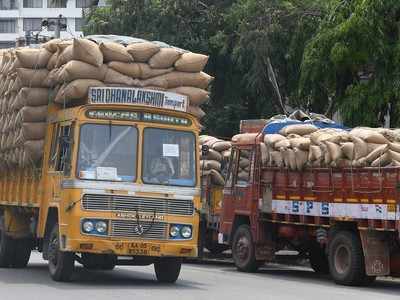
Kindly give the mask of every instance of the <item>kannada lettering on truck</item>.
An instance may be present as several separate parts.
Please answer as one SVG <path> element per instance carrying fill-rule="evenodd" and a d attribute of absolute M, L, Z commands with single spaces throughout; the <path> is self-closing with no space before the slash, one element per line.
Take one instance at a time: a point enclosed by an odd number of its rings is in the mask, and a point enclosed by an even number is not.
<path fill-rule="evenodd" d="M 267 261 L 274 260 L 276 252 L 283 249 L 297 250 L 300 256 L 309 258 L 311 266 L 317 273 L 329 273 L 336 283 L 347 285 L 366 285 L 372 283 L 377 276 L 400 276 L 400 203 L 398 185 L 400 178 L 400 170 L 395 160 L 398 142 L 392 141 L 375 146 L 379 150 L 364 151 L 365 159 L 360 155 L 362 146 L 367 146 L 367 141 L 379 139 L 384 142 L 394 138 L 386 134 L 387 139 L 377 131 L 361 132 L 359 128 L 351 131 L 340 129 L 319 129 L 312 125 L 295 124 L 301 133 L 290 136 L 283 128 L 279 134 L 265 134 L 261 127 L 259 133 L 242 133 L 233 138 L 232 152 L 223 193 L 222 211 L 218 239 L 219 243 L 231 246 L 234 261 L 238 269 L 244 271 L 254 271 Z M 367 162 L 373 165 L 375 160 L 379 162 L 379 166 L 366 166 Z M 354 159 L 352 164 L 344 165 L 350 158 Z M 314 133 L 303 133 L 311 129 Z"/>
<path fill-rule="evenodd" d="M 195 210 L 200 208 L 200 187 L 198 157 L 198 134 L 200 126 L 198 120 L 186 112 L 188 97 L 174 93 L 122 87 L 93 87 L 88 90 L 89 100 L 87 104 L 69 108 L 50 106 L 41 171 L 30 168 L 10 168 L 7 174 L 2 174 L 0 180 L 1 229 L 0 250 L 0 267 L 26 267 L 32 249 L 37 248 L 49 262 L 49 270 L 53 280 L 64 281 L 70 280 L 75 260 L 88 269 L 112 270 L 116 265 L 145 265 L 154 264 L 157 279 L 162 282 L 175 282 L 179 275 L 182 257 L 196 257 L 198 253 L 198 235 L 199 217 Z"/>

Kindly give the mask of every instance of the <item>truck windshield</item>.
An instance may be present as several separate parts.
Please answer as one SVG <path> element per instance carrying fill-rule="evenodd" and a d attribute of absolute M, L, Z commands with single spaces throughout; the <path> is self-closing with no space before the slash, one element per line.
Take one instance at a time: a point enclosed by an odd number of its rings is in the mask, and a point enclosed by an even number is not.
<path fill-rule="evenodd" d="M 78 176 L 83 179 L 121 181 L 134 181 L 136 177 L 137 147 L 137 129 L 132 126 L 109 125 L 95 124 L 84 124 L 80 130 L 80 138 L 77 171 Z"/>
<path fill-rule="evenodd" d="M 196 182 L 195 171 L 196 164 L 195 161 L 195 137 L 193 133 L 189 132 L 151 128 L 145 128 L 144 133 L 143 158 L 143 183 L 182 186 L 194 186 Z"/>

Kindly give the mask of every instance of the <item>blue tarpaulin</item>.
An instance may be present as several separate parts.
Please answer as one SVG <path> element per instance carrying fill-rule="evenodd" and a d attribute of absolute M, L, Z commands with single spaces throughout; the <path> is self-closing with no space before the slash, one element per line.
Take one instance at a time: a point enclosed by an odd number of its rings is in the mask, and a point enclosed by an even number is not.
<path fill-rule="evenodd" d="M 265 134 L 274 134 L 279 133 L 280 130 L 285 127 L 289 125 L 304 124 L 312 124 L 317 127 L 320 128 L 335 128 L 347 130 L 349 129 L 347 128 L 342 125 L 332 122 L 314 121 L 310 120 L 302 121 L 290 119 L 283 119 L 281 120 L 275 120 L 269 123 L 264 127 L 263 132 Z"/>

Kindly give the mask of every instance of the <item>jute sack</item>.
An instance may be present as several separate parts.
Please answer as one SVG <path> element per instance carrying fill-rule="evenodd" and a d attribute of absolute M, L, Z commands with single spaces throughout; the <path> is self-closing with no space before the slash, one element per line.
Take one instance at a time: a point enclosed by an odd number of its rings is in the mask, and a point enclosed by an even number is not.
<path fill-rule="evenodd" d="M 31 160 L 35 162 L 40 160 L 43 156 L 44 148 L 44 140 L 31 140 L 33 141 L 28 141 L 24 143 L 24 149 L 26 154 Z"/>
<path fill-rule="evenodd" d="M 212 169 L 210 173 L 211 174 L 212 182 L 217 185 L 223 186 L 225 183 L 225 181 L 222 175 L 217 171 L 213 169 Z"/>
<path fill-rule="evenodd" d="M 17 68 L 23 67 L 21 63 L 18 59 L 15 59 L 11 65 L 9 71 L 9 73 L 13 73 L 15 72 Z"/>
<path fill-rule="evenodd" d="M 319 129 L 315 126 L 310 124 L 296 124 L 294 125 L 288 125 L 281 129 L 279 133 L 286 136 L 293 133 L 293 134 L 304 135 L 310 134 L 318 130 Z"/>
<path fill-rule="evenodd" d="M 296 148 L 293 150 L 295 155 L 296 169 L 300 171 L 303 170 L 308 160 L 309 153 L 307 152 L 309 151 L 304 151 Z"/>
<path fill-rule="evenodd" d="M 53 53 L 49 60 L 47 66 L 45 67 L 49 70 L 53 70 L 52 69 L 56 68 L 58 59 L 60 54 L 60 50 L 57 50 L 57 52 Z"/>
<path fill-rule="evenodd" d="M 202 89 L 206 89 L 214 78 L 211 76 L 203 72 L 196 73 L 174 72 L 166 74 L 145 80 L 142 82 L 143 86 L 157 86 L 162 88 L 169 89 L 176 88 L 182 86 L 187 86 L 196 87 Z"/>
<path fill-rule="evenodd" d="M 70 61 L 73 60 L 73 45 L 69 45 L 64 49 L 60 49 L 59 52 L 57 59 L 57 62 L 55 67 L 58 68 Z"/>
<path fill-rule="evenodd" d="M 389 145 L 387 144 L 383 145 L 382 145 L 374 150 L 375 151 L 370 152 L 365 158 L 367 163 L 371 163 L 386 152 L 389 149 Z"/>
<path fill-rule="evenodd" d="M 133 78 L 142 79 L 146 79 L 158 76 L 172 72 L 174 68 L 162 69 L 152 69 L 148 64 L 142 63 L 128 63 L 113 61 L 107 64 L 109 67 L 125 75 Z"/>
<path fill-rule="evenodd" d="M 399 152 L 400 154 L 400 143 L 390 143 L 389 146 L 390 150 L 397 152 Z"/>
<path fill-rule="evenodd" d="M 204 169 L 205 170 L 210 170 L 212 169 L 220 171 L 221 169 L 221 163 L 219 161 L 213 160 L 201 160 L 200 163 L 200 168 Z"/>
<path fill-rule="evenodd" d="M 108 70 L 107 66 L 105 65 L 98 67 L 92 65 L 81 61 L 73 60 L 63 66 L 59 73 L 58 78 L 58 82 L 69 82 L 78 79 L 93 79 L 102 81 L 105 77 Z"/>
<path fill-rule="evenodd" d="M 389 153 L 387 152 L 385 153 L 373 161 L 371 164 L 372 167 L 383 167 L 390 163 L 391 161 L 391 157 Z"/>
<path fill-rule="evenodd" d="M 18 76 L 21 81 L 22 86 L 27 87 L 47 87 L 45 81 L 49 73 L 50 72 L 46 69 L 40 69 L 36 70 L 23 68 L 18 68 L 17 71 Z"/>
<path fill-rule="evenodd" d="M 211 148 L 212 148 L 213 144 L 220 140 L 214 137 L 210 138 L 212 139 L 207 139 L 207 140 L 204 144 Z"/>
<path fill-rule="evenodd" d="M 25 106 L 38 106 L 47 105 L 49 101 L 49 89 L 45 88 L 26 88 L 26 87 L 21 89 L 19 93 L 18 93 L 15 101 L 13 104 L 13 109 L 18 110 Z"/>
<path fill-rule="evenodd" d="M 24 106 L 19 112 L 21 119 L 21 121 L 25 123 L 28 122 L 42 122 L 46 121 L 47 116 L 48 112 L 48 107 L 47 105 L 43 105 L 41 106 Z"/>
<path fill-rule="evenodd" d="M 362 140 L 362 139 L 355 136 L 351 136 L 351 138 L 354 144 L 354 160 L 358 160 L 363 157 L 367 156 L 368 152 L 368 148 L 367 143 Z"/>
<path fill-rule="evenodd" d="M 73 42 L 73 48 L 72 55 L 74 60 L 79 60 L 93 65 L 99 67 L 103 64 L 103 55 L 99 47 L 95 42 L 85 39 L 74 39 Z"/>
<path fill-rule="evenodd" d="M 133 62 L 133 58 L 132 57 L 124 46 L 118 43 L 110 42 L 103 42 L 99 46 L 104 58 L 104 62 L 116 61 L 125 62 L 130 63 L 128 62 Z"/>
<path fill-rule="evenodd" d="M 79 79 L 73 81 L 66 85 L 60 88 L 54 100 L 57 103 L 63 104 L 63 102 L 68 103 L 72 100 L 83 99 L 87 99 L 88 91 L 89 87 L 101 87 L 105 86 L 103 82 L 97 80 L 89 79 Z"/>
<path fill-rule="evenodd" d="M 187 87 L 181 86 L 183 87 L 179 87 L 172 89 L 167 90 L 171 92 L 187 96 L 189 99 L 191 105 L 195 105 L 198 106 L 203 104 L 209 101 L 210 97 L 209 98 L 209 94 L 206 90 L 194 87 Z"/>
<path fill-rule="evenodd" d="M 17 76 L 13 83 L 10 89 L 11 93 L 12 92 L 18 93 L 22 87 L 22 83 L 20 79 Z"/>
<path fill-rule="evenodd" d="M 194 106 L 190 105 L 188 108 L 188 113 L 192 114 L 193 115 L 199 119 L 203 118 L 206 114 L 200 107 L 196 106 Z"/>
<path fill-rule="evenodd" d="M 201 145 L 205 143 L 210 140 L 216 139 L 215 137 L 206 135 L 200 135 L 199 138 L 199 142 Z"/>
<path fill-rule="evenodd" d="M 39 49 L 23 48 L 24 49 L 16 50 L 16 55 L 18 59 L 18 60 L 23 68 L 38 69 L 46 68 L 50 58 L 52 55 L 52 53 L 48 51 L 44 48 Z"/>
<path fill-rule="evenodd" d="M 275 166 L 280 168 L 283 167 L 283 159 L 282 155 L 280 151 L 271 151 L 270 154 L 270 159 L 269 161 L 272 166 Z"/>
<path fill-rule="evenodd" d="M 275 142 L 274 148 L 277 150 L 288 148 L 292 145 L 291 144 L 289 140 L 287 139 L 285 139 L 280 141 L 276 143 Z"/>
<path fill-rule="evenodd" d="M 269 150 L 266 144 L 264 143 L 260 143 L 260 149 L 261 157 L 261 161 L 263 166 L 267 164 L 269 160 Z"/>
<path fill-rule="evenodd" d="M 62 69 L 63 68 L 56 68 L 52 70 L 51 70 L 48 75 L 44 82 L 44 85 L 49 87 L 52 88 L 56 87 L 60 82 L 59 79 L 59 75 Z"/>
<path fill-rule="evenodd" d="M 292 170 L 296 170 L 297 167 L 296 162 L 296 158 L 295 153 L 293 149 L 284 149 L 282 148 L 281 152 L 284 160 L 285 164 L 286 167 Z"/>
<path fill-rule="evenodd" d="M 240 170 L 237 176 L 238 180 L 241 181 L 248 181 L 249 179 L 249 172 L 247 172 L 244 170 Z"/>
<path fill-rule="evenodd" d="M 18 139 L 23 142 L 30 140 L 39 140 L 44 139 L 46 133 L 47 123 L 45 122 L 36 122 L 32 123 L 23 123 L 21 127 L 20 135 Z"/>
<path fill-rule="evenodd" d="M 388 152 L 392 160 L 399 161 L 400 163 L 400 153 L 399 153 L 395 151 L 389 150 Z"/>
<path fill-rule="evenodd" d="M 302 136 L 297 134 L 292 133 L 288 135 L 285 137 L 288 139 L 293 139 L 302 138 Z M 308 137 L 309 139 L 309 135 L 305 135 Z"/>
<path fill-rule="evenodd" d="M 120 84 L 130 86 L 135 86 L 136 84 L 134 79 L 125 75 L 122 74 L 110 68 L 107 68 L 107 70 L 105 73 L 104 80 L 103 78 L 104 83 L 109 84 Z"/>
<path fill-rule="evenodd" d="M 198 72 L 203 71 L 204 68 L 208 61 L 209 57 L 205 55 L 193 53 L 189 52 L 190 53 L 184 53 L 175 63 L 175 68 L 177 71 L 186 72 Z"/>
<path fill-rule="evenodd" d="M 53 53 L 57 52 L 58 48 L 58 44 L 62 42 L 62 40 L 60 39 L 53 39 L 43 44 L 42 47 L 46 49 L 48 51 Z"/>
<path fill-rule="evenodd" d="M 212 160 L 220 162 L 222 161 L 222 156 L 219 152 L 212 149 L 209 149 L 209 150 L 206 156 L 204 158 L 201 154 L 201 159 L 204 160 Z"/>
<path fill-rule="evenodd" d="M 287 139 L 285 137 L 279 134 L 266 134 L 264 137 L 264 142 L 267 146 L 274 147 L 275 143 L 279 142 L 279 141 Z"/>
<path fill-rule="evenodd" d="M 328 153 L 329 151 L 330 158 L 332 161 L 336 161 L 341 158 L 342 158 L 342 154 L 341 149 L 339 145 L 328 141 L 326 141 L 325 144 L 327 148 Z"/>
<path fill-rule="evenodd" d="M 341 150 L 346 159 L 353 160 L 354 158 L 354 143 L 350 142 L 346 142 L 341 145 Z"/>
<path fill-rule="evenodd" d="M 250 144 L 254 143 L 258 134 L 259 133 L 241 133 L 243 134 L 238 134 L 232 137 L 232 142 L 240 144 Z"/>
<path fill-rule="evenodd" d="M 175 63 L 182 54 L 180 51 L 174 48 L 163 48 L 150 58 L 149 63 L 150 67 L 157 69 L 164 69 L 173 67 Z"/>
<path fill-rule="evenodd" d="M 239 165 L 241 168 L 245 168 L 249 166 L 250 164 L 250 163 L 249 159 L 241 157 L 239 161 Z"/>
<path fill-rule="evenodd" d="M 365 142 L 379 144 L 387 144 L 390 142 L 381 134 L 373 130 L 361 128 L 356 128 L 352 130 L 351 129 L 350 135 L 358 137 L 364 140 Z"/>
<path fill-rule="evenodd" d="M 392 160 L 389 166 L 392 167 L 400 167 L 400 161 Z"/>
<path fill-rule="evenodd" d="M 289 139 L 290 144 L 292 148 L 298 148 L 302 150 L 308 150 L 310 146 L 311 140 L 308 138 L 298 137 L 300 138 L 295 138 Z"/>
<path fill-rule="evenodd" d="M 227 141 L 225 141 L 219 140 L 221 141 L 217 141 L 212 145 L 212 149 L 219 152 L 222 152 L 230 149 L 232 145 L 231 146 L 231 142 Z"/>
<path fill-rule="evenodd" d="M 160 46 L 154 43 L 148 42 L 144 42 L 140 43 L 137 43 L 131 44 L 126 47 L 128 52 L 133 58 L 135 62 L 144 62 L 142 63 L 148 62 L 150 58 L 158 52 L 160 51 Z"/>

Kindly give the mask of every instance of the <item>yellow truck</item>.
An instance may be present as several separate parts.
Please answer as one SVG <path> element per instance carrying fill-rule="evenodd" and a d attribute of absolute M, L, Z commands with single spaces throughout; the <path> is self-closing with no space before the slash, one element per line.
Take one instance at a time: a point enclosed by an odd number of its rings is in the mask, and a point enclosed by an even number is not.
<path fill-rule="evenodd" d="M 198 137 L 200 126 L 197 119 L 186 112 L 188 103 L 187 97 L 173 93 L 121 87 L 91 87 L 89 92 L 87 104 L 70 108 L 50 104 L 44 154 L 40 168 L 16 168 L 0 174 L 0 266 L 6 268 L 26 268 L 32 250 L 37 249 L 48 262 L 49 273 L 54 281 L 70 281 L 75 261 L 90 269 L 112 270 L 116 265 L 153 265 L 158 282 L 176 282 L 179 275 L 182 257 L 196 257 L 198 253 L 198 238 L 200 199 L 200 174 L 198 162 Z"/>

